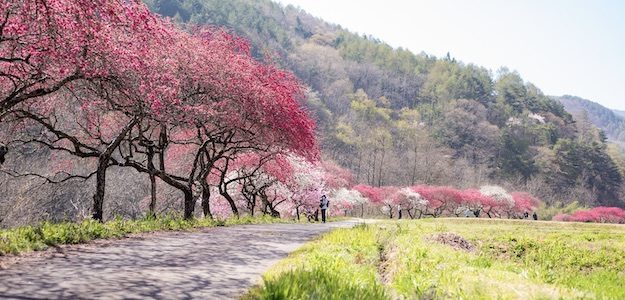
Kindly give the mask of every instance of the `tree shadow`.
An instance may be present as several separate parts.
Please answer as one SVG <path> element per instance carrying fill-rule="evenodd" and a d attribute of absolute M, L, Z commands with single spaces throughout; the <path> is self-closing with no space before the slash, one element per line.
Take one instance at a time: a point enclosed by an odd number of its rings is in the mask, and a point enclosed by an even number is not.
<path fill-rule="evenodd" d="M 0 298 L 29 299 L 140 299 L 144 298 L 181 299 L 201 298 L 212 299 L 229 299 L 238 297 L 254 284 L 258 283 L 263 272 L 274 263 L 319 233 L 344 224 L 325 225 L 317 224 L 270 224 L 217 228 L 199 232 L 170 232 L 143 239 L 133 238 L 98 247 L 90 246 L 67 251 L 64 255 L 26 260 L 6 270 L 0 271 Z"/>

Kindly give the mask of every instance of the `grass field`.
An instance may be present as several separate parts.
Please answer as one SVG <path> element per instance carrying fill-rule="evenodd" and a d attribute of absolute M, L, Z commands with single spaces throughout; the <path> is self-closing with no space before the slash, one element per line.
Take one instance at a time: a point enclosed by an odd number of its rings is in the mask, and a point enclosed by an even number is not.
<path fill-rule="evenodd" d="M 614 225 L 477 219 L 463 219 L 459 218 L 385 222 L 348 229 L 335 230 L 306 245 L 266 273 L 263 285 L 253 289 L 243 298 L 256 299 L 625 299 L 625 226 Z"/>

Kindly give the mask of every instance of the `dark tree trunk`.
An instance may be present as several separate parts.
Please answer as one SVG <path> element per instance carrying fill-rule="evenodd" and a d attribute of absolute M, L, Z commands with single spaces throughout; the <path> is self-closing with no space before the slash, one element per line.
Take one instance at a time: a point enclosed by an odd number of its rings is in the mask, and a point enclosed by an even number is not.
<path fill-rule="evenodd" d="M 256 195 L 252 195 L 251 198 L 250 205 L 249 209 L 250 207 L 250 214 L 253 218 L 254 214 L 254 212 L 256 205 Z"/>
<path fill-rule="evenodd" d="M 154 174 L 150 174 L 151 194 L 151 198 L 149 206 L 149 215 L 152 217 L 156 217 L 156 178 Z"/>
<path fill-rule="evenodd" d="M 5 161 L 5 156 L 8 152 L 8 150 L 7 146 L 2 143 L 0 143 L 0 165 L 2 165 Z"/>
<path fill-rule="evenodd" d="M 153 161 L 155 152 L 153 147 L 148 147 L 148 154 L 147 152 L 149 176 L 151 187 L 151 197 L 149 207 L 149 217 L 156 217 L 156 184 L 155 167 Z"/>
<path fill-rule="evenodd" d="M 232 198 L 226 191 L 226 189 L 224 189 L 224 191 L 220 193 L 227 201 L 229 204 L 233 213 L 233 215 L 239 218 L 239 212 L 235 202 Z"/>
<path fill-rule="evenodd" d="M 299 207 L 298 205 L 296 208 L 296 217 L 298 221 L 300 220 L 300 216 Z"/>
<path fill-rule="evenodd" d="M 203 183 L 202 186 L 202 206 L 204 217 L 207 218 L 213 219 L 212 212 L 211 214 L 210 207 L 210 189 L 208 185 L 208 184 Z"/>
<path fill-rule="evenodd" d="M 265 196 L 264 197 L 261 193 L 261 201 L 262 207 L 261 205 L 261 210 L 263 214 L 263 215 L 267 215 L 269 212 L 269 203 Z"/>
<path fill-rule="evenodd" d="M 191 189 L 189 189 L 184 191 L 184 218 L 187 220 L 193 219 L 193 215 L 195 206 L 195 200 Z"/>
<path fill-rule="evenodd" d="M 98 167 L 96 174 L 96 189 L 95 193 L 93 197 L 93 219 L 103 222 L 103 205 L 105 193 L 106 179 L 106 172 L 108 167 L 109 157 L 100 156 L 99 160 Z"/>
<path fill-rule="evenodd" d="M 98 168 L 96 172 L 96 191 L 94 195 L 93 218 L 101 222 L 103 221 L 103 206 L 105 194 L 106 178 L 106 172 L 109 166 L 109 161 L 111 158 L 113 151 L 118 147 L 125 136 L 137 122 L 137 119 L 132 119 L 122 130 L 119 134 L 107 147 L 105 151 L 101 153 L 98 159 Z"/>
<path fill-rule="evenodd" d="M 263 212 L 264 214 L 268 214 L 269 213 L 272 217 L 279 218 L 280 218 L 280 214 L 268 200 L 266 195 L 264 193 L 260 195 L 262 203 L 263 203 L 264 207 Z"/>

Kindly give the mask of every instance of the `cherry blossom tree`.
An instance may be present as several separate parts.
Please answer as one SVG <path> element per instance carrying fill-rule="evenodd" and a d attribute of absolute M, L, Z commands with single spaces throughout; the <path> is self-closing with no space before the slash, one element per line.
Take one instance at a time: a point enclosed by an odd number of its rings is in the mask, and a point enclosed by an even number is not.
<path fill-rule="evenodd" d="M 474 189 L 469 189 L 462 191 L 463 204 L 466 209 L 476 217 L 479 217 L 481 213 L 485 207 L 490 208 L 495 201 L 490 197 L 483 194 L 480 190 Z"/>
<path fill-rule="evenodd" d="M 301 108 L 297 100 L 301 95 L 300 86 L 294 76 L 275 67 L 258 62 L 252 57 L 246 42 L 218 29 L 199 29 L 191 33 L 180 30 L 173 25 L 150 14 L 145 6 L 137 2 L 115 1 L 102 2 L 60 1 L 22 1 L 8 7 L 2 42 L 2 72 L 10 75 L 2 77 L 2 118 L 10 114 L 19 119 L 32 118 L 56 137 L 48 145 L 50 149 L 64 151 L 82 157 L 97 158 L 94 218 L 101 220 L 107 169 L 113 165 L 133 168 L 150 176 L 153 204 L 156 178 L 181 191 L 184 195 L 185 217 L 190 218 L 195 207 L 194 192 L 198 182 L 206 192 L 210 190 L 205 183 L 218 165 L 227 166 L 241 153 L 254 151 L 275 153 L 289 151 L 314 160 L 318 154 L 314 134 L 314 123 Z M 80 128 L 88 134 L 77 135 L 64 129 L 60 130 L 42 109 L 40 102 L 46 96 L 57 92 L 66 87 L 72 97 L 81 103 L 82 112 L 95 126 Z M 179 145 L 192 158 L 180 164 L 189 167 L 180 173 L 166 169 L 168 152 Z M 119 115 L 117 126 L 109 132 L 107 140 L 95 129 L 103 127 L 98 124 L 111 110 Z M 73 51 L 56 53 L 28 54 L 38 48 L 46 49 L 50 43 L 62 40 L 63 48 Z M 32 21 L 44 15 L 40 28 L 20 21 Z M 70 72 L 60 69 L 62 65 L 70 65 Z M 179 133 L 193 135 L 180 138 L 174 138 Z M 53 58 L 40 63 L 41 58 Z M 97 140 L 97 147 L 90 144 Z M 89 18 L 96 15 L 102 18 Z"/>
<path fill-rule="evenodd" d="M 96 190 L 94 197 L 94 218 L 101 220 L 107 169 L 112 163 L 112 155 L 126 136 L 139 122 L 143 115 L 154 113 L 153 108 L 158 107 L 159 99 L 171 96 L 168 87 L 171 83 L 171 77 L 158 66 L 166 65 L 157 54 L 171 44 L 176 29 L 170 24 L 152 15 L 144 5 L 138 2 L 116 1 L 76 1 L 51 0 L 47 1 L 21 1 L 3 4 L 6 12 L 3 16 L 0 55 L 2 62 L 0 66 L 0 122 L 9 117 L 19 119 L 30 118 L 55 136 L 54 144 L 46 144 L 50 149 L 69 152 L 79 157 L 97 157 Z M 87 127 L 79 128 L 88 134 L 78 136 L 74 134 L 75 128 L 58 129 L 57 117 L 50 117 L 50 99 L 62 101 L 66 99 L 78 101 L 84 116 L 90 119 Z M 102 138 L 105 134 L 96 131 L 104 126 L 95 123 L 107 115 L 109 111 L 120 112 L 126 119 L 120 126 L 108 133 L 109 139 Z M 58 144 L 63 142 L 72 146 L 72 150 Z M 97 141 L 98 147 L 93 146 L 93 140 Z"/>
<path fill-rule="evenodd" d="M 615 207 L 597 207 L 587 210 L 581 210 L 577 211 L 570 215 L 561 214 L 554 216 L 553 220 L 557 221 L 580 222 L 610 223 L 625 224 L 625 210 Z"/>
<path fill-rule="evenodd" d="M 381 188 L 371 186 L 362 184 L 353 187 L 353 189 L 359 192 L 362 196 L 366 198 L 371 205 L 377 207 L 382 207 L 384 199 L 384 194 Z M 364 210 L 364 206 L 361 207 L 363 212 Z"/>
<path fill-rule="evenodd" d="M 423 212 L 428 205 L 428 201 L 419 194 L 409 187 L 406 187 L 399 190 L 395 196 L 398 204 L 399 215 L 401 219 L 401 213 L 404 209 L 407 212 L 411 219 L 417 218 L 421 218 Z"/>
<path fill-rule="evenodd" d="M 319 202 L 322 195 L 328 193 L 325 180 L 325 173 L 322 167 L 318 164 L 311 162 L 303 157 L 293 156 L 288 157 L 292 167 L 293 176 L 287 185 L 291 193 L 291 200 L 292 210 L 298 221 L 301 213 L 305 213 L 309 217 L 316 214 L 319 207 Z"/>
<path fill-rule="evenodd" d="M 514 203 L 513 212 L 518 216 L 522 216 L 526 213 L 530 214 L 529 213 L 533 211 L 539 206 L 540 200 L 529 193 L 523 192 L 512 192 L 511 195 L 513 199 Z"/>
<path fill-rule="evenodd" d="M 240 167 L 237 171 L 238 175 L 241 179 L 239 183 L 241 194 L 246 199 L 247 209 L 252 217 L 260 199 L 261 211 L 265 214 L 269 214 L 274 217 L 280 217 L 279 213 L 269 200 L 268 190 L 276 184 L 283 184 L 287 183 L 292 175 L 291 167 L 287 159 L 280 155 L 276 155 L 274 158 L 262 164 L 262 168 L 257 168 L 260 162 L 243 167 Z"/>
<path fill-rule="evenodd" d="M 361 207 L 367 203 L 367 199 L 364 197 L 356 190 L 344 188 L 340 188 L 331 194 L 331 199 L 333 199 L 335 203 L 338 203 L 333 207 L 337 207 L 338 209 L 343 211 L 345 215 L 351 210 L 355 207 Z"/>
<path fill-rule="evenodd" d="M 487 197 L 482 205 L 484 213 L 486 213 L 489 218 L 496 217 L 502 217 L 504 213 L 506 213 L 510 211 L 514 208 L 515 204 L 513 197 L 506 190 L 501 187 L 497 186 L 484 186 L 480 188 L 480 192 Z"/>

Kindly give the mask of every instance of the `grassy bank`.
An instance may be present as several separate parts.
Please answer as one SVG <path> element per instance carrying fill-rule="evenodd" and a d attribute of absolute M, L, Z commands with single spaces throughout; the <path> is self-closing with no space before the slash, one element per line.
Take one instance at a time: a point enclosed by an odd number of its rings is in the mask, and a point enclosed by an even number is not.
<path fill-rule="evenodd" d="M 625 299 L 625 227 L 616 225 L 470 219 L 429 219 L 414 221 L 388 222 L 334 231 L 307 245 L 271 269 L 265 276 L 264 285 L 253 290 L 245 297 L 252 299 L 492 299 Z"/>
<path fill-rule="evenodd" d="M 96 239 L 119 238 L 134 233 L 174 230 L 191 230 L 197 228 L 251 224 L 286 223 L 292 220 L 264 217 L 246 217 L 221 220 L 201 219 L 185 220 L 178 217 L 167 216 L 169 217 L 150 218 L 138 220 L 123 220 L 119 219 L 103 223 L 89 219 L 79 223 L 51 223 L 45 222 L 39 225 L 0 230 L 0 255 L 17 254 L 32 251 L 43 250 L 51 246 L 66 244 L 75 244 L 84 243 Z"/>

